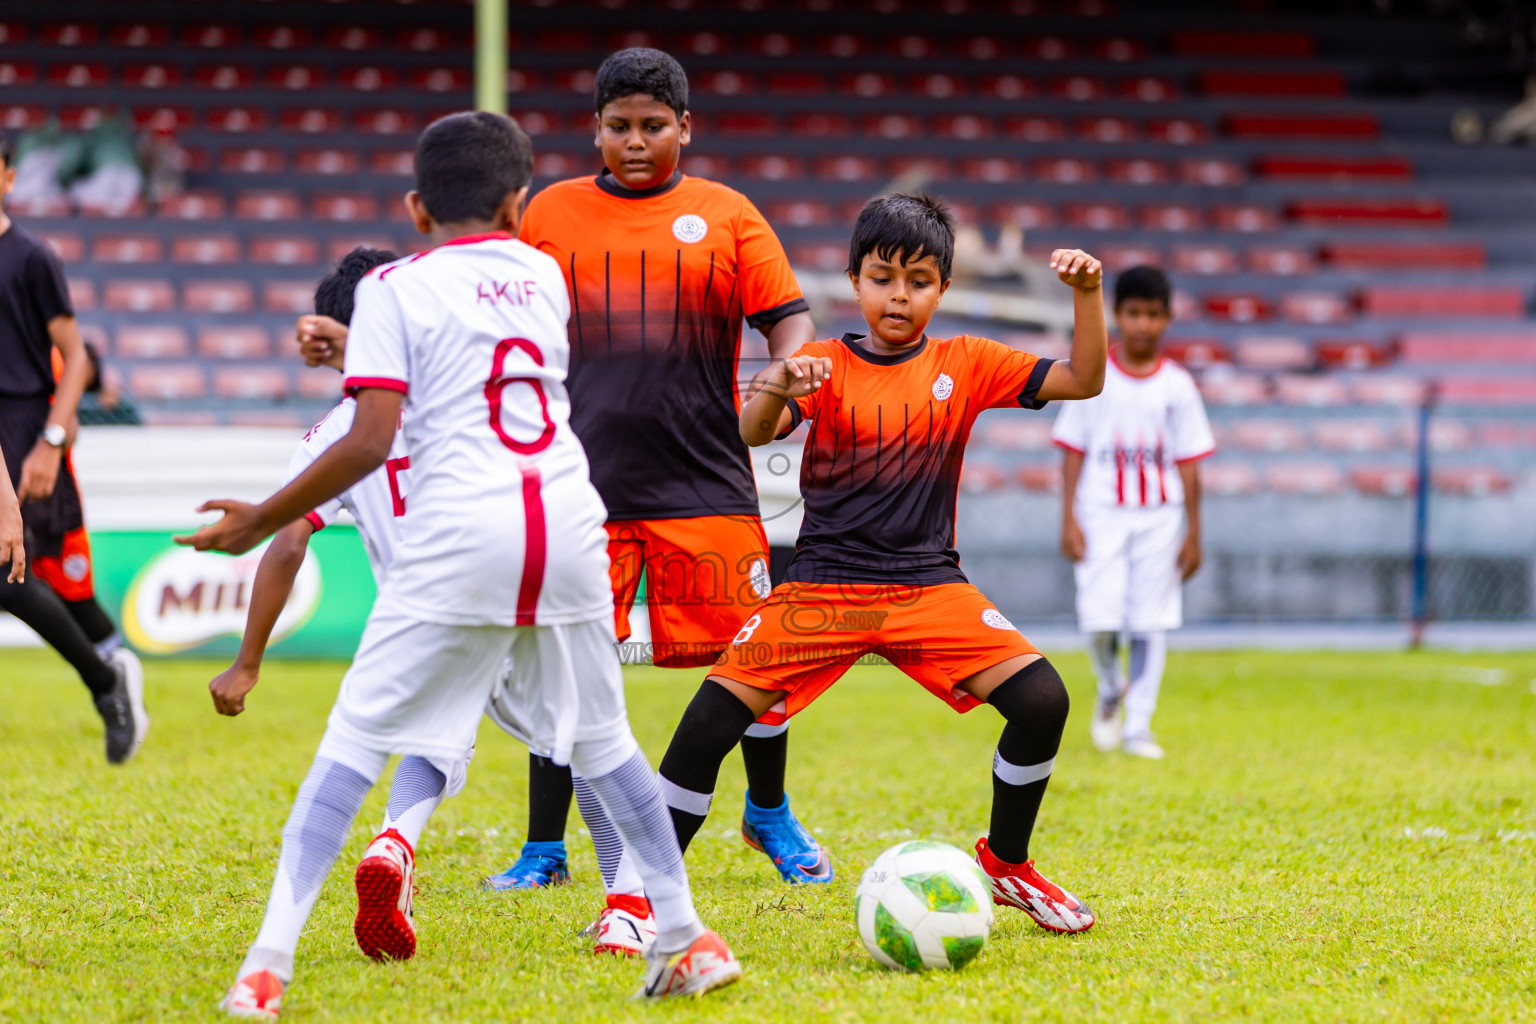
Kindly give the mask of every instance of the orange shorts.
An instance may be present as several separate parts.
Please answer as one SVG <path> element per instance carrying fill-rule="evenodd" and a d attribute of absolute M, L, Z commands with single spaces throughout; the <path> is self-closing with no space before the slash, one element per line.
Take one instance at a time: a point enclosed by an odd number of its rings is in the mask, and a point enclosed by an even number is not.
<path fill-rule="evenodd" d="M 65 534 L 59 557 L 40 557 L 33 560 L 28 568 L 45 582 L 65 601 L 82 601 L 94 597 L 94 586 L 90 544 L 86 530 L 82 526 Z"/>
<path fill-rule="evenodd" d="M 962 714 L 983 703 L 956 686 L 974 675 L 1014 657 L 1039 653 L 975 586 L 965 583 L 918 586 L 856 585 L 784 583 L 748 617 L 710 674 L 756 688 L 784 692 L 784 698 L 757 721 L 778 725 L 811 704 L 861 658 L 874 654 L 883 657 Z"/>
<path fill-rule="evenodd" d="M 654 665 L 670 668 L 702 667 L 714 663 L 749 614 L 770 593 L 767 541 L 761 522 L 754 517 L 714 516 L 692 518 L 608 522 L 610 574 L 614 597 L 616 635 L 621 642 L 631 635 L 629 617 L 641 575 L 645 573 Z"/>

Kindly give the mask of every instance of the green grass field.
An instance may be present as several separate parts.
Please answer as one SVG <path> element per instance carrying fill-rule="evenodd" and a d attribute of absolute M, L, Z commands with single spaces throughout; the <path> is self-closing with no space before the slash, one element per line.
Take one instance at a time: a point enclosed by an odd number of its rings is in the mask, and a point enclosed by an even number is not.
<path fill-rule="evenodd" d="M 738 759 L 727 762 L 713 815 L 687 858 L 701 912 L 733 944 L 747 971 L 744 982 L 703 1002 L 655 1007 L 627 1003 L 639 966 L 590 956 L 576 935 L 602 897 L 592 852 L 571 815 L 572 886 L 521 896 L 488 895 L 476 883 L 515 858 L 525 817 L 526 751 L 487 725 L 467 790 L 440 810 L 419 851 L 418 956 L 409 964 L 373 965 L 352 944 L 350 870 L 383 810 L 383 786 L 373 794 L 307 929 L 283 1017 L 289 1021 L 742 1020 L 1444 1021 L 1535 1020 L 1536 655 L 1173 654 L 1157 727 L 1171 757 L 1158 765 L 1095 753 L 1086 740 L 1090 679 L 1082 655 L 1059 657 L 1076 705 L 1033 846 L 1042 870 L 1093 904 L 1101 923 L 1082 937 L 1051 936 L 1003 907 L 986 950 L 961 974 L 895 975 L 873 965 L 852 925 L 852 892 L 862 868 L 902 837 L 934 837 L 968 849 L 987 820 L 990 757 L 1000 724 L 989 708 L 958 717 L 889 668 L 859 668 L 793 726 L 789 789 L 800 816 L 832 850 L 839 877 L 832 886 L 789 888 L 735 834 L 743 784 Z M 0 1020 L 102 1021 L 215 1020 L 213 1008 L 258 926 L 285 816 L 321 732 L 342 666 L 274 662 L 241 719 L 218 719 L 204 689 L 212 663 L 150 663 L 148 695 L 155 724 L 140 758 L 124 769 L 103 763 L 99 724 L 81 687 L 51 652 L 0 650 Z M 630 670 L 631 717 L 646 752 L 657 759 L 700 674 Z"/>

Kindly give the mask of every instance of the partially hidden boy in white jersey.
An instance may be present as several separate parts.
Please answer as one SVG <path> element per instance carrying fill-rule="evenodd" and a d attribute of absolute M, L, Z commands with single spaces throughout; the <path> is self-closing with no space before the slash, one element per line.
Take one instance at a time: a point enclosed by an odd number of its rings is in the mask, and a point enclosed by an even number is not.
<path fill-rule="evenodd" d="M 1086 401 L 1064 404 L 1051 435 L 1065 453 L 1061 549 L 1075 565 L 1077 615 L 1097 680 L 1097 700 L 1090 731 L 1097 747 L 1155 759 L 1165 756 L 1150 730 L 1166 661 L 1166 631 L 1182 626 L 1182 585 L 1201 564 L 1199 461 L 1214 453 L 1214 439 L 1197 387 L 1187 371 L 1160 353 L 1161 339 L 1172 319 L 1170 281 L 1157 267 L 1137 266 L 1122 273 L 1116 282 L 1114 316 L 1121 340 L 1111 351 L 1102 394 Z M 1128 669 L 1120 668 L 1121 634 L 1129 636 Z"/>
<path fill-rule="evenodd" d="M 436 247 L 374 271 L 361 282 L 345 362 L 345 386 L 358 399 L 352 428 L 285 487 L 259 505 L 214 500 L 202 507 L 225 517 L 182 541 L 194 547 L 240 553 L 359 482 L 386 462 L 402 413 L 412 483 L 396 552 L 286 829 L 265 921 L 223 1006 L 237 1015 L 274 1017 L 291 975 L 298 936 L 361 804 L 391 753 L 421 756 L 447 775 L 469 747 L 491 695 L 528 738 L 587 779 L 635 858 L 656 918 L 657 934 L 640 994 L 652 997 L 701 993 L 740 978 L 741 967 L 721 938 L 704 928 L 694 908 L 678 844 L 656 778 L 629 730 L 614 637 L 603 506 L 590 482 L 586 457 L 569 424 L 567 294 L 556 262 L 515 239 L 531 176 L 532 151 L 526 135 L 509 118 L 479 111 L 443 117 L 425 129 L 415 153 L 416 190 L 406 197 L 412 220 Z M 510 657 L 512 674 L 498 690 L 499 669 Z"/>

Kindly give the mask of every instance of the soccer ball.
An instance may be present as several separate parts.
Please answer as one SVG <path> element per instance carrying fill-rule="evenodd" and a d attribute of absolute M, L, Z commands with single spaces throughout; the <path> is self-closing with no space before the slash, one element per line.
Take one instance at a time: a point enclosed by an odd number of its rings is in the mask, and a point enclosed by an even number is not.
<path fill-rule="evenodd" d="M 959 849 L 943 843 L 919 840 L 902 843 L 883 852 L 861 877 L 855 896 L 856 918 L 861 938 L 872 957 L 887 968 L 915 971 L 930 969 L 960 969 L 982 950 L 993 921 L 993 905 L 989 887 L 974 861 Z"/>

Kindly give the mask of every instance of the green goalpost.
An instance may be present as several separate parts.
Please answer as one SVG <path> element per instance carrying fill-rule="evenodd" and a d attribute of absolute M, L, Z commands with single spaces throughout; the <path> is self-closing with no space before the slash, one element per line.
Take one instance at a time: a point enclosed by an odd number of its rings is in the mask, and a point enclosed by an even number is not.
<path fill-rule="evenodd" d="M 505 114 L 506 110 L 506 87 L 508 32 L 507 0 L 475 0 L 475 101 L 477 109 Z"/>

